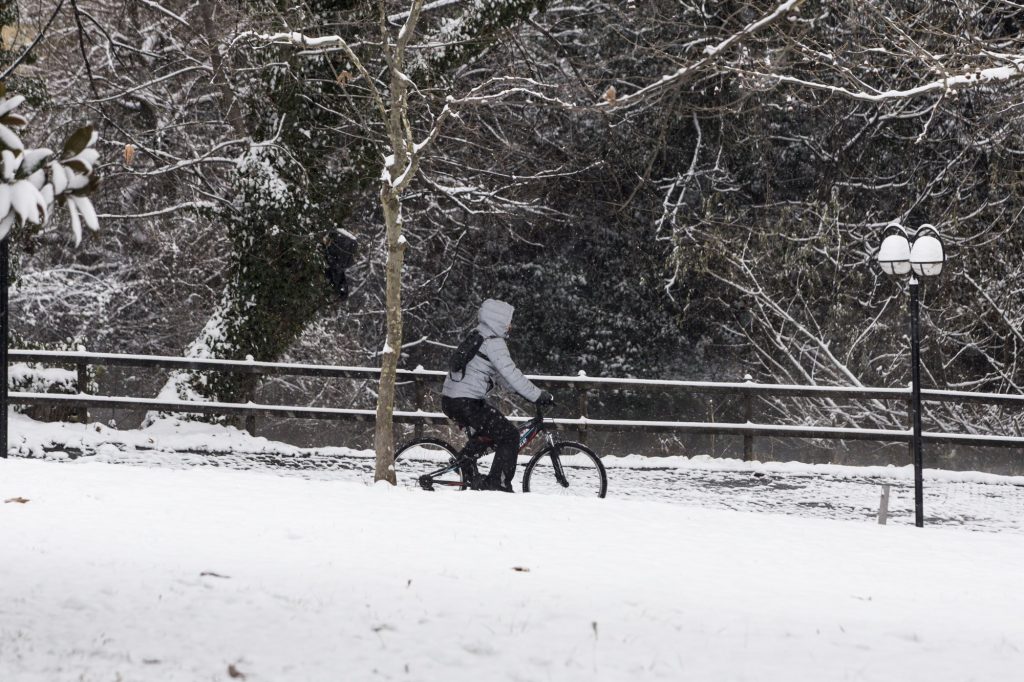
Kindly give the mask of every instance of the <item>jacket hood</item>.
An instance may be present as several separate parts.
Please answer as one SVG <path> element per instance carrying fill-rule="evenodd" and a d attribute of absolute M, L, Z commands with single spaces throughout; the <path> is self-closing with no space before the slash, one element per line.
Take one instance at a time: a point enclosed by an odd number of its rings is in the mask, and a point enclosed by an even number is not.
<path fill-rule="evenodd" d="M 479 327 L 485 336 L 494 336 L 505 337 L 514 312 L 514 307 L 506 302 L 495 299 L 487 299 L 482 304 L 479 311 Z"/>

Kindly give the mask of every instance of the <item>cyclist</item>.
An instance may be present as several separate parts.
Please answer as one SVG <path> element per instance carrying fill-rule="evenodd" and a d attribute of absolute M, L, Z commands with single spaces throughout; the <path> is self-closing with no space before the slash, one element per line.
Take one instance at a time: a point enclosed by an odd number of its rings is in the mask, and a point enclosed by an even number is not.
<path fill-rule="evenodd" d="M 479 490 L 499 490 L 511 493 L 519 444 L 518 430 L 499 410 L 485 400 L 497 381 L 520 394 L 524 398 L 540 406 L 553 404 L 552 395 L 536 386 L 524 376 L 511 359 L 505 338 L 510 330 L 514 307 L 506 302 L 495 299 L 486 299 L 480 307 L 478 330 L 484 339 L 478 351 L 469 361 L 459 379 L 451 371 L 446 378 L 442 389 L 441 407 L 444 414 L 464 428 L 470 427 L 494 441 L 496 453 L 490 470 L 486 477 L 478 477 L 471 482 L 471 488 Z"/>

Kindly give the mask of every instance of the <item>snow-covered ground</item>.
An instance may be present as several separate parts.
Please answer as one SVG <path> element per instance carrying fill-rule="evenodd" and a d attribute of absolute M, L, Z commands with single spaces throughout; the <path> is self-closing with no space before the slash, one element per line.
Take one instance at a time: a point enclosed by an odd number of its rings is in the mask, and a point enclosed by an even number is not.
<path fill-rule="evenodd" d="M 891 484 L 889 524 L 913 524 L 912 467 L 862 467 L 804 464 L 796 462 L 762 463 L 704 457 L 630 457 L 607 457 L 603 460 L 609 472 L 609 497 L 652 500 L 697 507 L 778 513 L 818 518 L 872 521 L 877 517 L 882 483 Z M 114 430 L 100 424 L 85 425 L 35 422 L 22 415 L 12 413 L 10 450 L 24 456 L 63 459 L 82 453 L 92 453 L 98 461 L 177 468 L 199 466 L 268 471 L 315 480 L 372 481 L 372 452 L 341 448 L 302 449 L 230 428 L 165 419 L 144 430 Z M 984 531 L 1024 533 L 1024 478 L 926 469 L 925 474 L 925 523 Z M 403 476 L 405 469 L 399 464 L 399 481 L 412 484 L 414 477 Z"/>
<path fill-rule="evenodd" d="M 630 498 L 586 499 L 468 492 L 448 495 L 341 480 L 320 480 L 211 467 L 169 468 L 108 464 L 91 457 L 70 462 L 0 459 L 0 501 L 0 573 L 0 680 L 7 682 L 210 680 L 334 681 L 339 680 L 748 680 L 762 682 L 849 680 L 957 681 L 1018 679 L 1024 662 L 1024 594 L 1017 587 L 1024 546 L 1019 534 L 809 518 L 771 513 L 750 513 Z"/>

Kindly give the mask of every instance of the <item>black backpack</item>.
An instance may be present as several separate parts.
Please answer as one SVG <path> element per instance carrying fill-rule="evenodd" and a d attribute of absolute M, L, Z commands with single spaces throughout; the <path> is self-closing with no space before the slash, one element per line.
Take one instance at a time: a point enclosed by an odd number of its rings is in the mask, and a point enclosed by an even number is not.
<path fill-rule="evenodd" d="M 456 372 L 461 373 L 464 379 L 466 366 L 476 354 L 487 360 L 487 356 L 479 351 L 482 344 L 485 339 L 479 331 L 475 329 L 469 333 L 455 349 L 450 357 L 449 366 L 449 372 L 453 379 Z M 486 338 L 497 338 L 493 336 Z"/>
<path fill-rule="evenodd" d="M 324 238 L 325 274 L 331 285 L 340 298 L 345 299 L 348 294 L 348 284 L 345 270 L 352 265 L 357 251 L 357 242 L 354 236 L 341 228 L 330 231 Z"/>

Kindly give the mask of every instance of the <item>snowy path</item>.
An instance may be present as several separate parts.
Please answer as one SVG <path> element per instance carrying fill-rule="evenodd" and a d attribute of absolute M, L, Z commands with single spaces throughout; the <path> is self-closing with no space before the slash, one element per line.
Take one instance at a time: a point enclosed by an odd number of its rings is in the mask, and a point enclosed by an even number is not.
<path fill-rule="evenodd" d="M 0 499 L 23 498 L 0 505 L 0 680 L 15 682 L 183 682 L 242 679 L 252 682 L 335 682 L 339 680 L 491 681 L 664 680 L 932 682 L 1017 679 L 1024 664 L 1024 593 L 1015 588 L 1024 559 L 1024 542 L 1014 533 L 981 533 L 708 509 L 637 499 L 583 499 L 470 492 L 446 495 L 250 471 L 108 465 L 94 461 L 54 462 L 14 458 L 0 462 Z"/>
<path fill-rule="evenodd" d="M 639 500 L 652 500 L 688 506 L 740 511 L 776 513 L 817 518 L 872 521 L 877 519 L 882 482 L 891 483 L 889 523 L 913 525 L 913 481 L 895 474 L 908 472 L 897 469 L 888 476 L 858 474 L 858 467 L 825 467 L 827 473 L 816 473 L 813 467 L 795 464 L 790 466 L 735 468 L 736 460 L 715 460 L 691 461 L 687 467 L 658 466 L 656 458 L 636 467 L 637 456 L 621 464 L 608 457 L 609 497 Z M 1024 533 L 1024 483 L 985 483 L 974 480 L 955 480 L 927 480 L 925 491 L 926 524 L 946 525 L 982 531 L 1010 531 Z M 167 467 L 212 466 L 242 470 L 261 470 L 316 480 L 335 480 L 372 483 L 373 463 L 368 452 L 294 458 L 271 455 L 220 455 L 147 452 L 109 452 L 100 457 L 103 461 Z M 399 463 L 400 483 L 414 488 L 414 478 L 401 476 L 403 469 Z M 520 466 L 516 485 L 523 476 Z"/>
<path fill-rule="evenodd" d="M 877 518 L 882 483 L 891 483 L 890 524 L 913 525 L 912 467 L 863 467 L 777 463 L 746 463 L 730 459 L 631 456 L 604 458 L 609 475 L 609 498 L 658 501 L 705 508 L 872 522 Z M 26 456 L 60 458 L 65 450 L 95 453 L 97 461 L 172 468 L 203 467 L 272 471 L 280 475 L 330 481 L 371 482 L 373 471 L 371 452 L 338 447 L 306 451 L 233 429 L 192 422 L 167 422 L 143 431 L 118 431 L 98 425 L 42 424 L 12 413 L 12 444 Z M 982 531 L 1024 533 L 1024 477 L 1005 477 L 971 472 L 925 471 L 925 523 Z M 399 482 L 413 485 L 399 464 Z"/>

